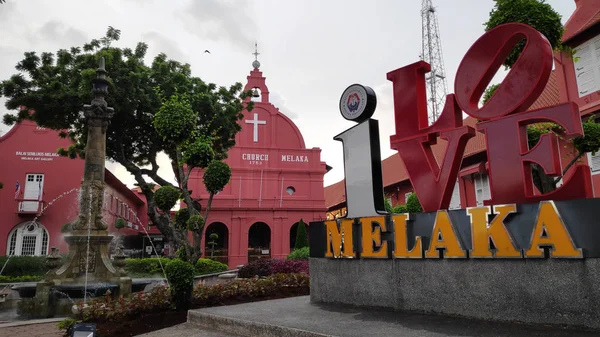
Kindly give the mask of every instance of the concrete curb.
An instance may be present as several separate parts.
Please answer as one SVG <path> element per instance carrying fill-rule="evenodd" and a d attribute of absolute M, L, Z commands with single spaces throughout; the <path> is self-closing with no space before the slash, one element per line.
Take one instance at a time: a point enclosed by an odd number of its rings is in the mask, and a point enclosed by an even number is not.
<path fill-rule="evenodd" d="M 251 337 L 257 336 L 266 337 L 337 337 L 330 335 L 322 334 L 299 329 L 273 325 L 264 323 L 248 321 L 198 312 L 188 311 L 188 324 L 192 324 L 201 327 L 228 333 Z"/>

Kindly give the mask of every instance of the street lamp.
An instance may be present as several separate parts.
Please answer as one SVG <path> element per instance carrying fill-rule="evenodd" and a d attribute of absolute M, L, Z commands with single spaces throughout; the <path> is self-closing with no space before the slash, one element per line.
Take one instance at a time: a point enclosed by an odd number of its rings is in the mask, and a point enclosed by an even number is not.
<path fill-rule="evenodd" d="M 96 324 L 92 323 L 75 323 L 73 327 L 72 333 L 71 337 L 97 337 L 96 332 Z"/>

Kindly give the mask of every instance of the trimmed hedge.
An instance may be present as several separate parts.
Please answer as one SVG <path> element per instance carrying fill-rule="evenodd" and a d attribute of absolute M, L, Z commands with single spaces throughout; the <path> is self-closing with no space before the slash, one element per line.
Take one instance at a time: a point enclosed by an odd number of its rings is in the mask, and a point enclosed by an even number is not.
<path fill-rule="evenodd" d="M 307 260 L 309 259 L 310 251 L 309 247 L 302 247 L 304 248 L 295 249 L 288 255 L 286 259 L 289 260 Z"/>
<path fill-rule="evenodd" d="M 223 272 L 228 270 L 228 266 L 218 261 L 213 260 L 206 258 L 200 258 L 195 265 L 196 275 L 202 275 Z"/>
<path fill-rule="evenodd" d="M 27 276 L 43 276 L 47 271 L 47 267 L 45 266 L 46 258 L 45 256 L 12 256 L 2 272 L 2 276 L 14 277 Z M 7 256 L 0 256 L 0 270 L 2 268 L 9 257 Z"/>
<path fill-rule="evenodd" d="M 192 307 L 207 307 L 226 304 L 230 301 L 243 302 L 264 298 L 281 298 L 294 296 L 309 295 L 309 284 L 310 280 L 307 274 L 302 273 L 298 274 L 277 274 L 269 276 L 263 279 L 237 279 L 223 284 L 211 285 L 206 285 L 200 284 L 193 290 Z"/>
<path fill-rule="evenodd" d="M 309 274 L 309 265 L 307 260 L 293 260 L 271 259 L 260 259 L 242 267 L 238 272 L 238 277 L 242 278 L 265 277 L 277 274 L 292 274 L 300 273 Z"/>
<path fill-rule="evenodd" d="M 8 276 L 0 275 L 0 283 L 9 283 L 30 282 L 36 282 L 42 279 L 42 276 L 33 276 L 27 275 L 12 277 L 13 276 Z"/>
<path fill-rule="evenodd" d="M 130 275 L 159 275 L 163 278 L 164 274 L 161 268 L 160 263 L 162 263 L 162 266 L 166 268 L 166 265 L 172 260 L 168 258 L 143 258 L 141 259 L 129 258 L 125 260 L 126 264 L 125 268 L 126 272 Z"/>
<path fill-rule="evenodd" d="M 195 271 L 193 266 L 189 263 L 176 259 L 169 263 L 166 268 L 166 275 L 170 284 L 171 293 L 177 310 L 188 310 L 192 294 L 194 282 L 194 275 Z"/>

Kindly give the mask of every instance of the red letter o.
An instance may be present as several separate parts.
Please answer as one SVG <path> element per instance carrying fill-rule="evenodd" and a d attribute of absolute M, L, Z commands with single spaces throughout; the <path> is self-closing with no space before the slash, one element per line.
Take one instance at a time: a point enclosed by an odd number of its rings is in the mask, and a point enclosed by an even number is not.
<path fill-rule="evenodd" d="M 527 110 L 535 101 L 543 91 L 549 78 L 552 67 L 552 49 L 548 40 L 538 31 L 527 25 L 516 23 L 510 23 L 501 25 L 489 31 L 478 39 L 472 46 L 465 55 L 459 66 L 455 80 L 455 93 L 457 102 L 463 111 L 472 117 L 482 120 L 488 120 Z M 483 107 L 479 108 L 479 102 L 486 88 L 501 65 L 517 43 L 523 39 L 527 41 L 523 51 L 509 73 L 497 89 L 492 97 Z"/>

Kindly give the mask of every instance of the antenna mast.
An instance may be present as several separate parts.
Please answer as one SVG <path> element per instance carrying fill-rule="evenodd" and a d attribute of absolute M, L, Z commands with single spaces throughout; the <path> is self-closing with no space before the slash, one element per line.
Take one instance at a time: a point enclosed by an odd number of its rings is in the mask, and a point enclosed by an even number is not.
<path fill-rule="evenodd" d="M 421 13 L 422 15 L 422 51 L 420 58 L 431 65 L 431 72 L 426 74 L 427 99 L 427 103 L 429 115 L 429 123 L 430 125 L 438 119 L 444 107 L 447 90 L 446 78 L 443 60 L 441 41 L 436 13 L 436 9 L 433 7 L 432 0 L 423 0 Z"/>

